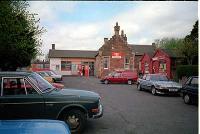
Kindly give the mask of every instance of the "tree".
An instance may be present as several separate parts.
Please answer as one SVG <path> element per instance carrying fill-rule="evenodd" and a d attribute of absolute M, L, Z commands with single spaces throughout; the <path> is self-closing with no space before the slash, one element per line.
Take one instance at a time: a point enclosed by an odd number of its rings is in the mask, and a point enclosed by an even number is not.
<path fill-rule="evenodd" d="M 0 62 L 1 60 L 0 65 L 1 70 L 7 71 L 8 70 L 15 70 L 19 67 L 24 67 L 30 65 L 32 59 L 36 57 L 40 50 L 39 48 L 41 44 L 40 35 L 44 32 L 43 28 L 39 28 L 39 20 L 36 20 L 35 17 L 36 14 L 32 14 L 27 11 L 28 3 L 24 1 L 0 1 Z"/>
<path fill-rule="evenodd" d="M 198 21 L 196 21 L 195 25 L 194 25 L 192 30 L 191 33 L 184 38 L 184 42 L 182 46 L 180 47 L 179 52 L 181 54 L 187 59 L 187 63 L 190 65 L 194 64 L 198 64 Z"/>
<path fill-rule="evenodd" d="M 157 48 L 168 49 L 177 49 L 182 45 L 183 41 L 183 39 L 175 38 L 168 38 L 166 37 L 161 39 L 157 39 L 156 38 L 155 43 L 157 47 Z"/>

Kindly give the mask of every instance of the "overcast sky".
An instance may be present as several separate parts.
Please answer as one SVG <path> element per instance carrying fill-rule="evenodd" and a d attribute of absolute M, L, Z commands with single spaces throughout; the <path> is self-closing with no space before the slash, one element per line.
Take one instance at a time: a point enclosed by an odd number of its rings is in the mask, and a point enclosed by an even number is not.
<path fill-rule="evenodd" d="M 41 49 L 44 54 L 47 54 L 50 48 L 52 43 L 56 43 L 56 49 L 83 50 L 98 50 L 102 46 L 104 37 L 111 38 L 114 33 L 114 29 L 113 28 L 116 22 L 118 22 L 120 26 L 120 30 L 123 29 L 126 35 L 129 44 L 141 44 L 150 45 L 156 39 L 160 39 L 164 37 L 176 37 L 181 38 L 190 33 L 191 30 L 195 22 L 198 18 L 198 1 L 192 2 L 187 1 L 182 2 L 168 1 L 157 2 L 127 1 L 126 2 L 120 1 L 119 2 L 113 1 L 92 1 L 94 2 L 78 1 L 29 1 L 30 7 L 30 11 L 33 13 L 37 13 L 40 20 L 40 26 L 45 28 L 48 31 L 42 35 L 43 44 Z"/>

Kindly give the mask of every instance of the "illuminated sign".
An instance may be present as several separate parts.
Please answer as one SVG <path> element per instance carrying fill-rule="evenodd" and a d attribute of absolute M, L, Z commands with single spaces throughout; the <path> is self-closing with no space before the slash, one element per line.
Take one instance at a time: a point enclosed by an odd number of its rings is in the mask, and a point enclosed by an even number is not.
<path fill-rule="evenodd" d="M 121 58 L 122 57 L 121 54 L 122 53 L 116 52 L 112 52 L 112 58 Z"/>

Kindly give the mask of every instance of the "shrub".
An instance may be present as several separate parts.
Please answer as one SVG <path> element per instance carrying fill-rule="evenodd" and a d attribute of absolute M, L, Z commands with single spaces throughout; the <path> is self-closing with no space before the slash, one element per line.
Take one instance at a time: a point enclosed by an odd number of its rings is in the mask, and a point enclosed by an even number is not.
<path fill-rule="evenodd" d="M 198 76 L 198 65 L 179 65 L 178 67 L 177 65 L 176 74 L 178 79 L 180 79 L 185 76 L 186 77 L 194 76 Z"/>

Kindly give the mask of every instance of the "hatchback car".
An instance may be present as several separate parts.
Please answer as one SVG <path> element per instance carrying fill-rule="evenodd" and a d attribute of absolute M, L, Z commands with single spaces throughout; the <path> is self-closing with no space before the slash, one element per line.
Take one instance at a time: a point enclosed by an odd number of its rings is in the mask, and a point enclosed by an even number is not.
<path fill-rule="evenodd" d="M 57 90 L 57 88 L 53 87 L 49 82 L 42 78 L 39 74 L 32 72 L 0 72 L 0 86 L 1 84 L 0 91 L 0 119 L 56 119 L 65 121 L 69 126 L 72 133 L 79 133 L 83 130 L 86 123 L 87 118 L 100 118 L 103 114 L 103 108 L 101 103 L 99 94 L 93 92 L 81 90 L 73 89 L 67 89 Z"/>
<path fill-rule="evenodd" d="M 189 78 L 188 79 L 184 85 L 183 86 L 181 90 L 183 99 L 186 104 L 198 104 L 198 76 L 193 76 Z"/>
<path fill-rule="evenodd" d="M 179 83 L 172 81 L 169 80 L 166 75 L 160 74 L 147 74 L 145 75 L 141 78 L 138 79 L 137 87 L 139 91 L 143 90 L 147 90 L 150 91 L 153 95 L 160 94 L 179 94 L 181 87 L 181 85 Z"/>
<path fill-rule="evenodd" d="M 102 79 L 101 78 L 101 82 L 106 84 L 113 83 L 126 83 L 130 85 L 137 81 L 138 78 L 137 73 L 138 72 L 128 71 L 115 71 L 111 73 L 110 73 Z"/>

